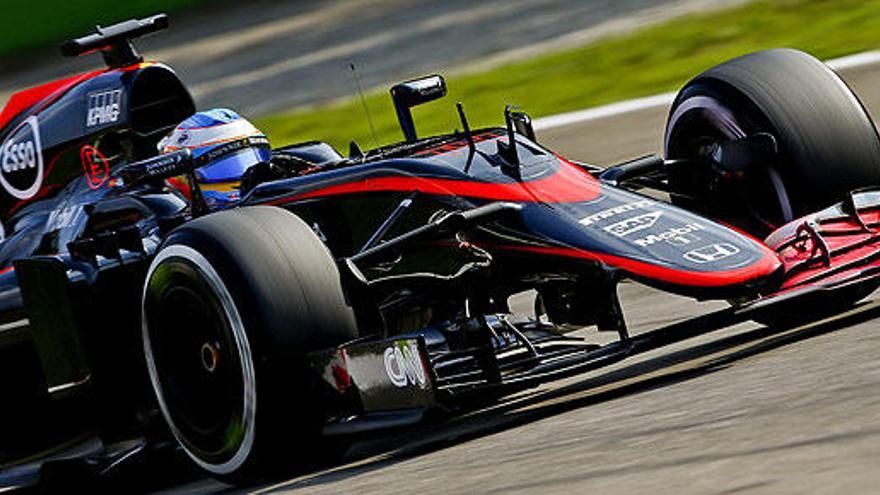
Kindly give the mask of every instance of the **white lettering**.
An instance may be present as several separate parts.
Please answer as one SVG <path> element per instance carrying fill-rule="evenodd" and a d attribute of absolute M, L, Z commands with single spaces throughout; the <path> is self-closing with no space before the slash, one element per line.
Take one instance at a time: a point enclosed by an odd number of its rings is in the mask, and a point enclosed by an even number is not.
<path fill-rule="evenodd" d="M 117 89 L 88 95 L 88 103 L 86 123 L 87 127 L 91 127 L 99 125 L 103 125 L 117 122 L 121 112 L 121 99 L 122 89 Z"/>
<path fill-rule="evenodd" d="M 6 140 L 0 148 L 0 185 L 10 194 L 19 199 L 28 199 L 38 192 L 42 183 L 43 167 L 42 150 L 40 142 L 39 124 L 36 116 L 31 116 L 14 131 L 9 134 Z M 17 185 L 23 182 L 28 183 L 27 187 L 21 188 Z M 21 176 L 22 171 L 28 172 Z"/>
<path fill-rule="evenodd" d="M 643 230 L 652 227 L 663 213 L 661 212 L 652 212 L 647 214 L 635 216 L 610 225 L 604 228 L 605 231 L 619 237 L 623 237 L 631 233 Z"/>
<path fill-rule="evenodd" d="M 732 244 L 726 243 L 713 244 L 689 251 L 682 256 L 692 263 L 701 264 L 718 261 L 734 255 L 740 252 L 739 248 Z"/>
<path fill-rule="evenodd" d="M 634 240 L 634 243 L 642 247 L 647 247 L 662 241 L 669 242 L 676 245 L 685 245 L 697 239 L 690 233 L 704 229 L 701 224 L 695 223 L 691 223 L 680 227 L 672 228 L 656 234 L 651 234 L 643 238 Z"/>
<path fill-rule="evenodd" d="M 386 349 L 384 355 L 384 362 L 387 375 L 393 384 L 398 387 L 405 387 L 409 384 L 425 387 L 427 383 L 427 378 L 418 348 L 417 344 L 413 341 L 407 341 L 405 342 L 399 342 L 395 345 Z"/>
<path fill-rule="evenodd" d="M 614 216 L 641 208 L 650 206 L 652 202 L 649 200 L 640 200 L 635 202 L 623 204 L 592 214 L 584 218 L 579 221 L 582 225 L 589 226 L 602 220 L 610 218 Z"/>

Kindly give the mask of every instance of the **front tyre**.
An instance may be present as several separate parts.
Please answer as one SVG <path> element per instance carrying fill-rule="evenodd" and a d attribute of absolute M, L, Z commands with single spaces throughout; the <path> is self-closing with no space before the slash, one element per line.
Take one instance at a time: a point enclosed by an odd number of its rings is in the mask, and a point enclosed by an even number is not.
<path fill-rule="evenodd" d="M 689 165 L 680 167 L 671 174 L 670 185 L 676 192 L 672 200 L 680 205 L 737 226 L 756 236 L 763 236 L 789 221 L 842 200 L 851 190 L 880 184 L 880 140 L 870 117 L 857 97 L 831 69 L 810 55 L 792 49 L 774 49 L 748 54 L 718 65 L 692 79 L 678 94 L 670 110 L 665 137 L 666 158 L 683 160 Z M 770 134 L 778 145 L 778 155 L 768 163 L 755 163 L 738 179 L 725 178 L 706 155 L 715 145 L 739 140 L 759 133 Z"/>
<path fill-rule="evenodd" d="M 751 53 L 720 64 L 695 77 L 682 88 L 670 109 L 665 136 L 666 157 L 684 162 L 669 176 L 673 202 L 732 225 L 761 238 L 797 218 L 842 200 L 854 189 L 880 185 L 880 137 L 869 115 L 858 98 L 838 75 L 820 61 L 803 52 L 790 49 L 775 49 Z M 775 308 L 773 312 L 756 317 L 756 321 L 774 325 L 788 325 L 818 318 L 851 305 L 866 297 L 880 285 L 875 282 L 839 290 L 822 300 Z M 767 163 L 753 163 L 738 179 L 725 178 L 707 151 L 758 134 L 768 134 L 774 138 L 779 152 Z"/>
<path fill-rule="evenodd" d="M 144 351 L 154 391 L 169 429 L 192 461 L 213 475 L 231 481 L 246 481 L 282 466 L 303 462 L 319 448 L 323 415 L 305 359 L 307 352 L 335 346 L 357 337 L 353 313 L 345 301 L 335 261 L 323 244 L 305 223 L 288 211 L 271 207 L 249 207 L 218 212 L 192 221 L 174 231 L 159 250 L 147 273 L 142 306 Z"/>

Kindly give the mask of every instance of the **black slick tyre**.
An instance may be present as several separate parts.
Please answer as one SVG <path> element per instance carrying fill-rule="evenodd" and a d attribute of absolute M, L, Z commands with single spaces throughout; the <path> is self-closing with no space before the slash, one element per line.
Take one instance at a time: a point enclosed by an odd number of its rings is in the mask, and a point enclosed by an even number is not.
<path fill-rule="evenodd" d="M 321 449 L 322 408 L 314 393 L 314 382 L 305 362 L 305 353 L 334 346 L 357 337 L 354 315 L 346 303 L 334 258 L 305 222 L 286 210 L 258 206 L 219 211 L 186 223 L 168 236 L 151 264 L 146 277 L 142 306 L 144 350 L 154 391 L 169 428 L 188 456 L 211 475 L 229 481 L 247 481 L 285 466 L 303 462 Z"/>
<path fill-rule="evenodd" d="M 670 110 L 665 136 L 666 157 L 672 159 L 684 159 L 694 164 L 677 171 L 671 178 L 672 185 L 685 193 L 676 199 L 679 204 L 734 224 L 760 237 L 784 222 L 840 201 L 850 190 L 880 184 L 880 140 L 870 117 L 857 97 L 836 73 L 810 55 L 793 49 L 775 49 L 752 53 L 721 64 L 695 77 L 678 94 Z M 714 142 L 739 139 L 757 133 L 768 133 L 775 138 L 779 152 L 773 163 L 755 164 L 740 188 L 734 190 L 714 187 L 711 182 L 716 178 L 699 154 Z"/>

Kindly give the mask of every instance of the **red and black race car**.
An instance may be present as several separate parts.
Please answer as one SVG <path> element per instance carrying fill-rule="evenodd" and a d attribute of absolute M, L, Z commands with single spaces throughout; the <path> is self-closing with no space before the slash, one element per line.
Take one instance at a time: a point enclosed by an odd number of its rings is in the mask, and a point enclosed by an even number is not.
<path fill-rule="evenodd" d="M 193 171 L 201 164 L 185 150 L 156 157 L 156 142 L 196 110 L 190 95 L 169 67 L 142 60 L 130 40 L 166 26 L 163 15 L 107 27 L 63 45 L 65 54 L 102 53 L 108 67 L 16 93 L 0 115 L 0 213 L 4 235 L 0 250 L 0 367 L 3 404 L 0 425 L 0 485 L 29 484 L 52 466 L 76 464 L 94 474 L 105 474 L 139 454 L 170 444 L 215 477 L 236 481 L 339 450 L 352 435 L 415 424 L 433 411 L 455 412 L 544 381 L 591 370 L 652 349 L 750 319 L 777 325 L 813 319 L 848 308 L 880 285 L 880 189 L 880 138 L 862 104 L 835 73 L 807 54 L 791 50 L 768 50 L 733 59 L 696 77 L 679 92 L 668 118 L 665 158 L 651 156 L 603 169 L 569 160 L 539 144 L 527 114 L 505 109 L 503 128 L 471 129 L 460 104 L 461 131 L 419 139 L 409 108 L 445 96 L 445 82 L 439 75 L 402 83 L 390 90 L 406 141 L 366 151 L 353 144 L 347 157 L 320 141 L 283 146 L 244 176 L 237 205 L 216 212 L 206 207 Z M 618 282 L 627 279 L 699 299 L 727 299 L 731 307 L 691 321 L 630 337 L 617 295 Z M 620 336 L 615 343 L 601 346 L 565 333 L 570 329 L 592 325 Z M 534 316 L 511 315 L 507 298 L 530 289 L 536 294 Z M 167 186 L 168 177 L 190 177 L 188 197 Z"/>

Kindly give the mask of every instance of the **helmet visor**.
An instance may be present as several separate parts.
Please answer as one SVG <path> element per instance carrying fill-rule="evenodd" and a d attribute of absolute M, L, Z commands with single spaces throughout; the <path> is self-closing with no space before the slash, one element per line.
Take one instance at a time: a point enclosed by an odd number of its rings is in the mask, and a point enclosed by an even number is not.
<path fill-rule="evenodd" d="M 246 170 L 251 167 L 259 163 L 269 161 L 271 157 L 271 153 L 268 149 L 262 148 L 247 148 L 219 159 L 196 170 L 196 175 L 199 181 L 204 183 L 225 182 L 240 180 Z"/>

